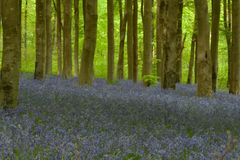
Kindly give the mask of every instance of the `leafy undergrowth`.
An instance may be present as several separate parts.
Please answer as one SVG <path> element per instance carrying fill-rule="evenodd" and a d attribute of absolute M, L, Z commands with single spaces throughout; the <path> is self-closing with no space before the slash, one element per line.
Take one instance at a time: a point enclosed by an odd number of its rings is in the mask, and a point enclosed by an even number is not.
<path fill-rule="evenodd" d="M 157 86 L 153 86 L 149 88 L 145 88 L 138 84 L 134 84 L 129 81 L 120 81 L 113 85 L 107 85 L 104 80 L 98 79 L 95 81 L 93 87 L 79 86 L 77 79 L 63 80 L 57 77 L 50 77 L 44 81 L 39 81 L 33 80 L 25 75 L 20 82 L 20 103 L 17 110 L 11 111 L 0 111 L 0 159 L 73 159 L 90 160 L 95 159 L 112 160 L 137 160 L 144 159 L 148 160 L 171 159 L 181 160 L 188 159 L 198 160 L 223 158 L 230 159 L 237 159 L 240 155 L 240 142 L 238 141 L 240 125 L 240 97 L 230 95 L 225 92 L 218 92 L 211 98 L 199 98 L 195 96 L 195 87 L 188 85 L 178 85 L 176 91 L 170 90 L 163 90 Z"/>

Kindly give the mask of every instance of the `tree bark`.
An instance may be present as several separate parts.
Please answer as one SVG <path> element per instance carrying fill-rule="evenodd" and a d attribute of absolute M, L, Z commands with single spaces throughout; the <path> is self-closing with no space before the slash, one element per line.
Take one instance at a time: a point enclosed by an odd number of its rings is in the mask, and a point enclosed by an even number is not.
<path fill-rule="evenodd" d="M 61 0 L 57 0 L 56 11 L 57 9 L 57 47 L 58 63 L 58 75 L 62 76 L 60 75 L 62 75 L 62 29 L 61 16 L 62 18 L 61 13 Z"/>
<path fill-rule="evenodd" d="M 78 76 L 79 72 L 79 0 L 74 0 L 74 10 L 75 26 L 75 34 L 74 49 L 74 70 L 75 76 Z"/>
<path fill-rule="evenodd" d="M 46 55 L 46 20 L 45 9 L 46 7 L 45 0 L 36 0 L 36 54 L 35 71 L 34 78 L 40 80 L 44 79 L 45 77 L 45 73 Z"/>
<path fill-rule="evenodd" d="M 51 75 L 52 73 L 52 27 L 51 20 L 52 16 L 51 13 L 52 15 L 51 6 L 52 8 L 51 4 L 51 0 L 46 0 L 46 73 L 47 75 Z"/>
<path fill-rule="evenodd" d="M 85 18 L 84 16 L 85 21 L 84 40 L 82 55 L 81 65 L 80 70 L 79 81 L 80 85 L 92 85 L 93 81 L 93 75 L 94 75 L 93 71 L 93 67 L 94 55 L 96 46 L 97 30 L 97 22 L 98 18 L 97 9 L 97 0 L 94 0 L 90 1 L 85 1 L 85 5 L 84 8 L 85 14 L 84 12 Z"/>
<path fill-rule="evenodd" d="M 143 29 L 144 37 L 143 41 L 144 45 L 143 60 L 143 72 L 142 70 L 143 81 L 145 86 L 149 86 L 150 84 L 149 80 L 148 82 L 148 77 L 146 80 L 146 76 L 148 76 L 152 74 L 152 0 L 144 0 L 144 12 Z"/>
<path fill-rule="evenodd" d="M 240 4 L 240 0 L 233 0 L 232 3 L 232 48 L 231 57 L 230 82 L 230 87 L 229 91 L 231 94 L 238 95 L 240 94 L 240 45 L 239 47 L 240 41 Z"/>
<path fill-rule="evenodd" d="M 2 15 L 3 37 L 3 47 L 2 66 L 0 84 L 0 100 L 1 106 L 5 108 L 6 109 L 10 108 L 14 108 L 16 107 L 18 103 L 19 83 L 19 79 L 21 60 L 21 25 L 20 16 L 21 10 L 20 6 L 21 0 L 2 0 L 1 2 L 3 7 L 2 8 Z"/>
<path fill-rule="evenodd" d="M 126 3 L 127 9 L 127 18 L 128 16 L 127 25 L 128 23 L 127 28 L 127 45 L 128 61 L 128 78 L 129 80 L 133 80 L 133 22 L 132 5 L 133 5 L 132 0 L 127 0 L 127 5 Z"/>
<path fill-rule="evenodd" d="M 195 0 L 195 6 L 197 18 L 198 27 L 198 38 L 197 51 L 198 55 L 197 60 L 197 83 L 198 81 L 197 88 L 197 95 L 200 96 L 211 96 L 212 94 L 212 75 L 211 58 L 211 54 L 209 50 L 209 40 L 210 32 L 208 13 L 208 5 L 207 0 Z"/>
<path fill-rule="evenodd" d="M 63 56 L 64 54 L 63 61 L 63 78 L 67 79 L 71 77 L 72 75 L 72 61 L 71 44 L 71 10 L 72 4 L 71 0 L 64 0 L 65 4 L 64 13 L 64 38 L 64 43 Z"/>
<path fill-rule="evenodd" d="M 212 19 L 211 40 L 211 47 L 212 65 L 212 88 L 215 93 L 217 88 L 217 84 L 218 66 L 218 50 L 219 34 L 219 30 L 220 12 L 221 0 L 212 0 Z"/>
<path fill-rule="evenodd" d="M 134 5 L 133 10 L 133 81 L 136 82 L 137 82 L 138 76 L 138 0 L 134 0 L 133 7 Z"/>
<path fill-rule="evenodd" d="M 112 83 L 114 78 L 114 1 L 112 0 L 107 0 L 107 5 L 108 21 L 108 33 L 107 31 L 108 39 L 108 68 L 107 77 L 108 83 Z"/>

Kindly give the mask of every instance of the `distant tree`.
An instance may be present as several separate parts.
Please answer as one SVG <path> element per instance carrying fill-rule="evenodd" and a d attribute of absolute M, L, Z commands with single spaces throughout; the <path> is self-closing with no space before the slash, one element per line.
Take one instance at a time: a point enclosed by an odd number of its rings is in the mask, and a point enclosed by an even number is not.
<path fill-rule="evenodd" d="M 137 82 L 138 76 L 138 0 L 134 0 L 133 3 L 133 81 L 136 82 Z"/>
<path fill-rule="evenodd" d="M 75 34 L 74 49 L 74 70 L 75 76 L 78 76 L 79 72 L 79 0 L 74 0 L 74 11 L 75 27 Z"/>
<path fill-rule="evenodd" d="M 21 23 L 20 19 L 21 15 L 21 10 L 20 5 L 21 7 L 21 1 L 19 0 L 1 0 L 2 6 L 2 13 L 3 39 L 3 50 L 2 63 L 0 83 L 0 104 L 5 108 L 14 108 L 17 106 L 18 102 L 19 80 L 20 69 L 21 59 Z"/>
<path fill-rule="evenodd" d="M 62 18 L 61 13 L 61 0 L 57 0 L 56 3 L 57 20 L 57 47 L 58 63 L 58 75 L 62 75 L 62 29 L 61 16 Z"/>
<path fill-rule="evenodd" d="M 36 0 L 36 56 L 35 69 L 34 78 L 40 80 L 44 79 L 45 78 L 45 74 L 46 54 L 46 14 L 45 9 L 46 7 L 45 0 Z"/>
<path fill-rule="evenodd" d="M 231 69 L 230 70 L 230 87 L 229 92 L 232 94 L 239 95 L 240 93 L 240 45 L 239 47 L 240 41 L 240 0 L 233 0 L 232 3 L 232 47 L 230 64 Z"/>
<path fill-rule="evenodd" d="M 28 15 L 28 0 L 25 0 L 25 4 L 24 19 L 24 59 L 26 62 L 27 58 L 27 29 Z"/>
<path fill-rule="evenodd" d="M 212 65 L 212 88 L 215 93 L 217 88 L 217 84 L 218 66 L 218 51 L 219 33 L 219 28 L 220 14 L 221 0 L 212 0 L 212 21 L 211 38 L 211 47 Z"/>
<path fill-rule="evenodd" d="M 107 69 L 108 67 L 107 75 L 107 79 L 109 83 L 112 83 L 114 78 L 114 44 L 115 46 L 114 41 L 114 1 L 112 0 L 107 0 L 107 6 L 108 22 L 108 33 L 107 31 L 108 39 L 108 62 Z"/>
<path fill-rule="evenodd" d="M 125 6 L 125 11 L 123 11 L 123 9 L 122 0 L 118 0 L 119 4 L 119 8 L 120 22 L 120 36 L 119 53 L 118 57 L 117 74 L 117 78 L 119 79 L 123 79 L 124 77 L 124 50 L 126 30 L 127 20 L 127 13 L 126 8 Z M 125 0 L 125 3 L 126 5 L 126 1 L 128 0 Z"/>
<path fill-rule="evenodd" d="M 126 1 L 127 11 L 127 20 L 128 18 L 127 23 L 127 45 L 128 61 L 128 78 L 129 80 L 133 80 L 133 17 L 132 8 L 133 4 L 132 0 L 128 0 Z"/>
<path fill-rule="evenodd" d="M 149 81 L 146 80 L 145 77 L 148 76 L 152 74 L 152 31 L 153 33 L 152 26 L 152 0 L 144 0 L 144 4 L 143 29 L 144 37 L 143 41 L 144 45 L 143 60 L 143 69 L 142 74 L 145 87 L 150 85 Z"/>
<path fill-rule="evenodd" d="M 92 85 L 93 79 L 93 67 L 95 48 L 96 48 L 97 24 L 98 17 L 97 10 L 97 0 L 92 0 L 90 1 L 88 0 L 83 2 L 84 6 L 83 12 L 84 18 L 84 40 L 83 47 L 81 64 L 80 69 L 79 79 L 80 85 L 86 85 L 84 84 Z"/>
<path fill-rule="evenodd" d="M 178 53 L 177 49 L 178 27 L 179 4 L 179 0 L 174 0 L 170 1 L 167 1 L 167 8 L 166 12 L 165 21 L 166 32 L 164 36 L 163 53 L 163 61 L 162 59 L 163 67 L 163 71 L 161 81 L 162 88 L 171 88 L 175 89 L 176 84 L 177 80 L 177 63 Z"/>
<path fill-rule="evenodd" d="M 52 26 L 51 22 L 52 14 L 52 9 L 51 9 L 52 7 L 51 2 L 53 1 L 49 0 L 46 0 L 46 11 L 45 9 L 46 13 L 46 74 L 48 75 L 52 74 Z"/>
<path fill-rule="evenodd" d="M 64 28 L 63 32 L 64 34 L 63 38 L 64 42 L 63 57 L 63 78 L 70 78 L 72 75 L 72 62 L 71 39 L 71 23 L 72 1 L 70 0 L 64 0 Z"/>
<path fill-rule="evenodd" d="M 197 28 L 198 32 L 197 53 L 198 54 L 197 61 L 197 95 L 200 96 L 211 96 L 212 94 L 212 79 L 211 54 L 209 48 L 210 28 L 209 24 L 208 9 L 208 5 L 207 0 L 195 0 L 195 6 L 197 18 L 198 27 Z"/>

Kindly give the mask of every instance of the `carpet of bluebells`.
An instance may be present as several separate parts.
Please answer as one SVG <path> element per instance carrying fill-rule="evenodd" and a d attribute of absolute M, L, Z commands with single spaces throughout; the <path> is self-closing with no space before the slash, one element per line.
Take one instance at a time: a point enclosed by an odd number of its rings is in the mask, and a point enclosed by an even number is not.
<path fill-rule="evenodd" d="M 200 98 L 195 95 L 196 87 L 189 85 L 177 85 L 177 90 L 163 90 L 157 85 L 146 88 L 139 84 L 135 84 L 130 81 L 119 81 L 112 85 L 108 85 L 105 80 L 99 79 L 95 80 L 93 87 L 79 86 L 77 79 L 65 80 L 58 77 L 49 77 L 44 81 L 33 80 L 31 75 L 25 75 L 21 77 L 20 86 L 20 102 L 17 110 L 0 110 L 0 159 L 55 159 L 106 160 L 159 160 L 163 159 L 184 160 L 210 160 L 222 157 L 226 159 L 238 159 L 240 156 L 240 142 L 238 141 L 240 130 L 240 97 L 231 95 L 226 92 L 216 92 L 212 98 Z"/>

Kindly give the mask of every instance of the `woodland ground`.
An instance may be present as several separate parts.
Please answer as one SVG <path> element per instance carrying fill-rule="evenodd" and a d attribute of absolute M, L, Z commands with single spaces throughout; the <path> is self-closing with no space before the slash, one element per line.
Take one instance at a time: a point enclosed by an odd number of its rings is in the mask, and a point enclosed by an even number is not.
<path fill-rule="evenodd" d="M 145 88 L 139 84 L 134 84 L 129 81 L 122 81 L 118 82 L 113 85 L 107 85 L 105 81 L 101 79 L 97 79 L 94 83 L 93 87 L 79 87 L 77 79 L 63 80 L 57 77 L 50 77 L 43 81 L 37 81 L 32 79 L 32 75 L 25 75 L 21 77 L 20 86 L 20 103 L 17 110 L 11 111 L 6 111 L 0 110 L 0 159 L 75 159 L 88 160 L 97 159 L 112 160 L 144 159 L 148 160 L 171 159 L 182 160 L 186 159 L 201 160 L 214 159 L 223 154 L 228 142 L 231 142 L 231 136 L 227 136 L 227 131 L 231 134 L 237 142 L 235 148 L 231 150 L 225 159 L 237 159 L 240 155 L 240 142 L 238 141 L 240 130 L 240 97 L 230 95 L 226 92 L 218 92 L 211 98 L 199 98 L 195 96 L 195 86 L 185 85 L 178 85 L 176 91 L 170 90 L 163 90 L 158 86 L 153 86 L 149 88 Z"/>

